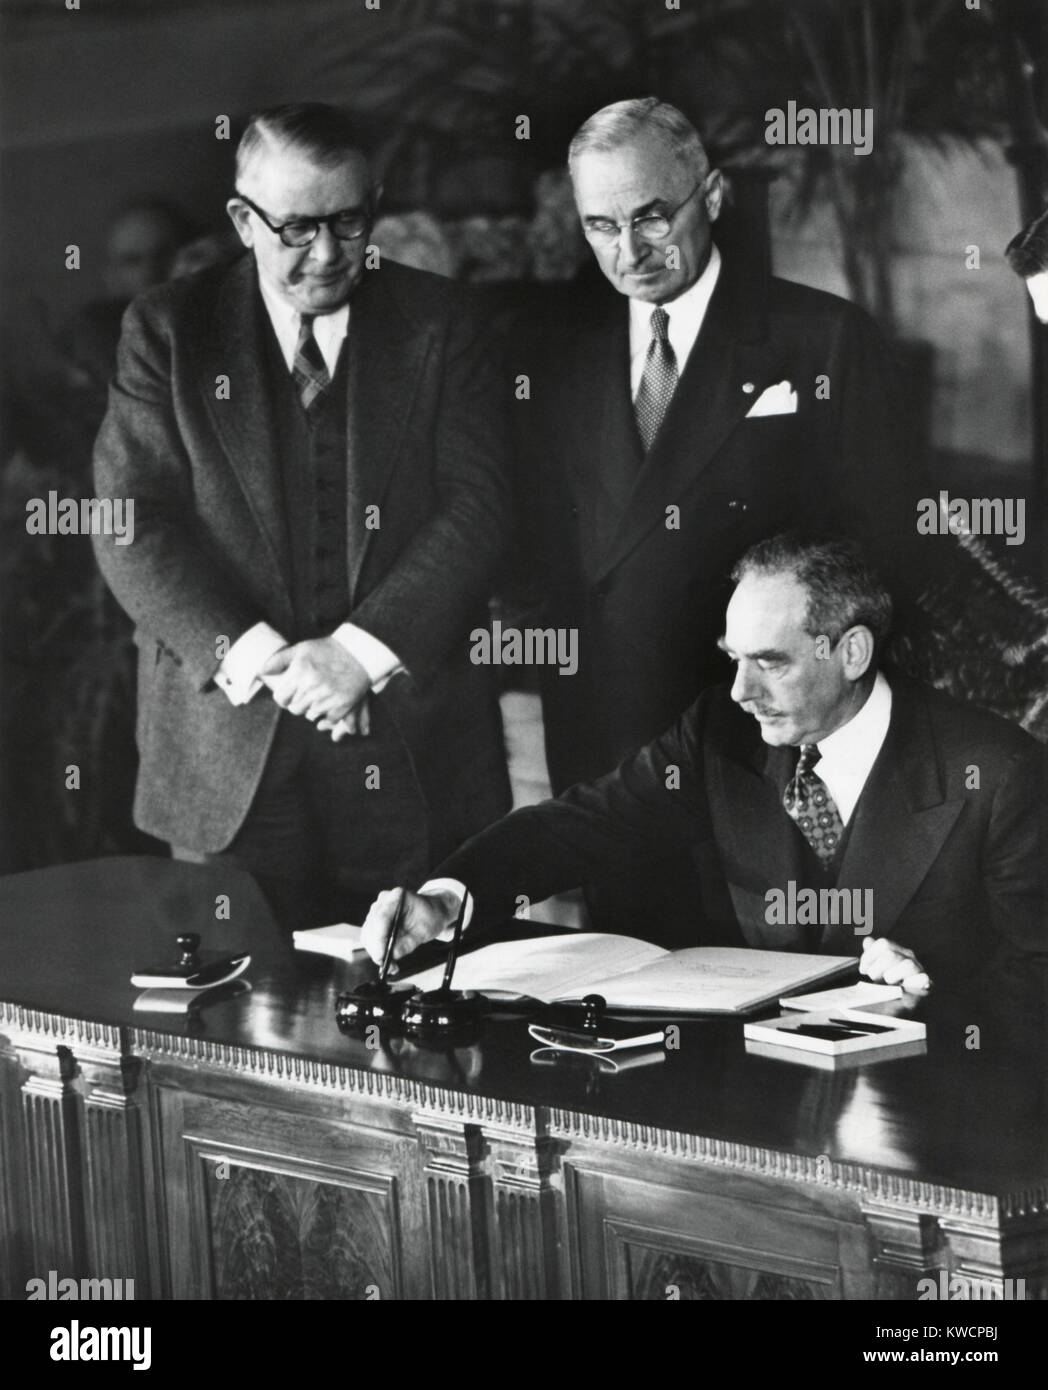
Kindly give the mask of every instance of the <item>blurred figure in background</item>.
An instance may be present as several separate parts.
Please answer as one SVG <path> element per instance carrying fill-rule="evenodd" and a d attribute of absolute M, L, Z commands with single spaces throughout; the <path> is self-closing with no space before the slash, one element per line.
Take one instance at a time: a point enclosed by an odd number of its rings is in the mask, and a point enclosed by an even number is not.
<path fill-rule="evenodd" d="M 527 279 L 530 260 L 528 241 L 528 225 L 523 218 L 516 216 L 476 216 L 459 220 L 453 227 L 460 267 L 460 278 L 471 284 L 482 285 L 516 284 Z"/>
<path fill-rule="evenodd" d="M 387 257 L 403 265 L 455 279 L 459 271 L 459 260 L 448 233 L 435 216 L 425 210 L 380 216 L 376 222 L 371 235 L 371 243 L 379 248 L 381 257 Z"/>
<path fill-rule="evenodd" d="M 588 261 L 587 247 L 579 222 L 570 177 L 566 169 L 553 169 L 541 172 L 534 184 L 535 211 L 527 231 L 532 277 L 540 283 L 559 283 L 573 281 Z"/>
<path fill-rule="evenodd" d="M 192 223 L 172 204 L 150 198 L 132 202 L 113 218 L 104 236 L 103 296 L 89 302 L 53 329 L 41 307 L 42 334 L 36 353 L 16 363 L 17 377 L 4 385 L 11 398 L 4 433 L 3 487 L 0 499 L 0 582 L 5 600 L 0 615 L 4 676 L 0 742 L 4 802 L 19 809 L 8 821 L 2 868 L 11 871 L 111 853 L 157 850 L 158 844 L 132 826 L 131 805 L 137 762 L 134 740 L 135 664 L 131 625 L 100 579 L 87 535 L 27 535 L 25 502 L 32 498 L 89 496 L 91 448 L 103 417 L 123 314 L 134 295 L 166 279 Z M 66 787 L 69 767 L 78 769 L 79 788 Z"/>
<path fill-rule="evenodd" d="M 200 235 L 187 242 L 178 249 L 171 266 L 168 278 L 179 279 L 217 265 L 230 263 L 242 253 L 242 246 L 232 229 L 228 227 Z"/>
<path fill-rule="evenodd" d="M 106 296 L 86 304 L 71 317 L 59 335 L 59 346 L 72 372 L 79 378 L 76 384 L 96 403 L 95 431 L 104 413 L 105 393 L 114 364 L 123 313 L 135 295 L 167 279 L 179 248 L 194 232 L 189 220 L 173 205 L 153 199 L 132 203 L 115 216 L 106 235 L 106 258 L 103 273 Z"/>
<path fill-rule="evenodd" d="M 144 290 L 167 279 L 175 254 L 192 232 L 191 224 L 177 208 L 162 200 L 156 199 L 132 203 L 115 217 L 107 234 L 105 281 L 111 299 L 127 303 Z"/>

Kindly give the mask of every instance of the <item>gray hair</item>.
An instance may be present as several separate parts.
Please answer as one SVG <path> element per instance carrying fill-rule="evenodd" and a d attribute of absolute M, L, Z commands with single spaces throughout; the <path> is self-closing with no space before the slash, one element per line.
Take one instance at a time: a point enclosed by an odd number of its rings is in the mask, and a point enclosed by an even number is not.
<path fill-rule="evenodd" d="M 320 103 L 295 103 L 260 110 L 250 116 L 236 151 L 236 178 L 238 183 L 256 157 L 270 141 L 297 151 L 314 164 L 327 169 L 336 166 L 355 153 L 366 157 L 356 129 L 347 111 L 339 107 Z"/>
<path fill-rule="evenodd" d="M 787 532 L 759 541 L 746 552 L 733 568 L 730 579 L 737 584 L 750 574 L 790 575 L 807 590 L 806 632 L 812 636 L 827 635 L 834 644 L 853 626 L 862 625 L 870 630 L 878 654 L 891 628 L 892 600 L 883 581 L 858 544 L 849 540 L 808 537 L 796 532 Z"/>
<path fill-rule="evenodd" d="M 569 147 L 568 162 L 570 170 L 581 154 L 588 151 L 608 152 L 621 147 L 648 132 L 655 133 L 668 145 L 674 157 L 703 177 L 709 171 L 709 160 L 697 130 L 678 108 L 653 96 L 624 100 L 604 107 L 588 118 L 575 134 Z"/>

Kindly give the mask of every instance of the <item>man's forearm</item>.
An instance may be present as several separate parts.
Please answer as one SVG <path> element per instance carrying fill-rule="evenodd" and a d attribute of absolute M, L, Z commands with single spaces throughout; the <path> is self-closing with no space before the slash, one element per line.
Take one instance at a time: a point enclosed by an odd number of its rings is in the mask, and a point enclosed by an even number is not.
<path fill-rule="evenodd" d="M 621 869 L 623 864 L 655 863 L 674 849 L 685 853 L 700 833 L 706 810 L 705 796 L 695 763 L 692 735 L 686 731 L 687 715 L 663 735 L 644 747 L 613 772 L 591 783 L 578 784 L 557 798 L 513 812 L 469 840 L 436 868 L 431 877 L 457 879 L 474 895 L 476 920 L 485 924 L 514 915 L 523 900 L 530 904 L 583 885 L 587 880 Z M 670 766 L 679 769 L 680 785 L 670 790 L 665 776 Z"/>
<path fill-rule="evenodd" d="M 430 880 L 452 880 L 462 883 L 473 899 L 472 923 L 485 926 L 513 916 L 523 901 L 529 905 L 581 885 L 587 878 L 591 858 L 573 853 L 571 847 L 553 839 L 546 829 L 546 817 L 534 815 L 537 808 L 527 807 L 512 813 L 466 842 L 435 868 Z"/>

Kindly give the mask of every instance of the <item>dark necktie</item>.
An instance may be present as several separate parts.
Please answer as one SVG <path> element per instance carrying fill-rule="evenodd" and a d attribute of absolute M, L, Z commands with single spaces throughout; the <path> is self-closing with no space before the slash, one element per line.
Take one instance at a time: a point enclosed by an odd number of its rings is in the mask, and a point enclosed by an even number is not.
<path fill-rule="evenodd" d="M 783 792 L 783 805 L 787 813 L 795 822 L 821 863 L 826 867 L 832 862 L 839 848 L 844 827 L 838 808 L 824 782 L 813 769 L 821 756 L 817 744 L 804 744 L 801 748 L 795 773 Z"/>
<path fill-rule="evenodd" d="M 676 358 L 668 337 L 669 314 L 659 305 L 651 315 L 652 336 L 646 357 L 644 370 L 634 406 L 639 433 L 646 453 L 650 450 L 678 383 L 678 372 Z"/>
<path fill-rule="evenodd" d="M 330 377 L 322 354 L 313 333 L 313 316 L 302 315 L 292 374 L 304 409 L 309 415 L 330 383 Z"/>

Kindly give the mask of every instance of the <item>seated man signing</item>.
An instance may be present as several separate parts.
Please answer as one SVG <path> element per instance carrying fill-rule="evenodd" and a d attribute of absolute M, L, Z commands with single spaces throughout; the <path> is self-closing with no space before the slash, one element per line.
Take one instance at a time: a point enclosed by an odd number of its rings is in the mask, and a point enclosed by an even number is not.
<path fill-rule="evenodd" d="M 668 730 L 593 783 L 579 783 L 554 800 L 516 811 L 469 840 L 406 900 L 396 957 L 447 931 L 468 888 L 466 923 L 509 918 L 520 894 L 533 902 L 576 885 L 612 863 L 641 862 L 675 843 L 693 854 L 701 883 L 703 920 L 696 923 L 696 944 L 716 942 L 766 948 L 858 955 L 861 974 L 920 993 L 936 978 L 971 979 L 993 959 L 1044 953 L 1040 748 L 1024 731 L 993 715 L 877 670 L 892 611 L 886 588 L 853 544 L 782 535 L 755 544 L 736 566 L 721 646 L 737 669 L 732 685 L 709 688 Z M 364 945 L 380 960 L 401 894 L 380 893 L 365 920 Z M 658 940 L 659 923 L 638 921 L 635 934 Z"/>

